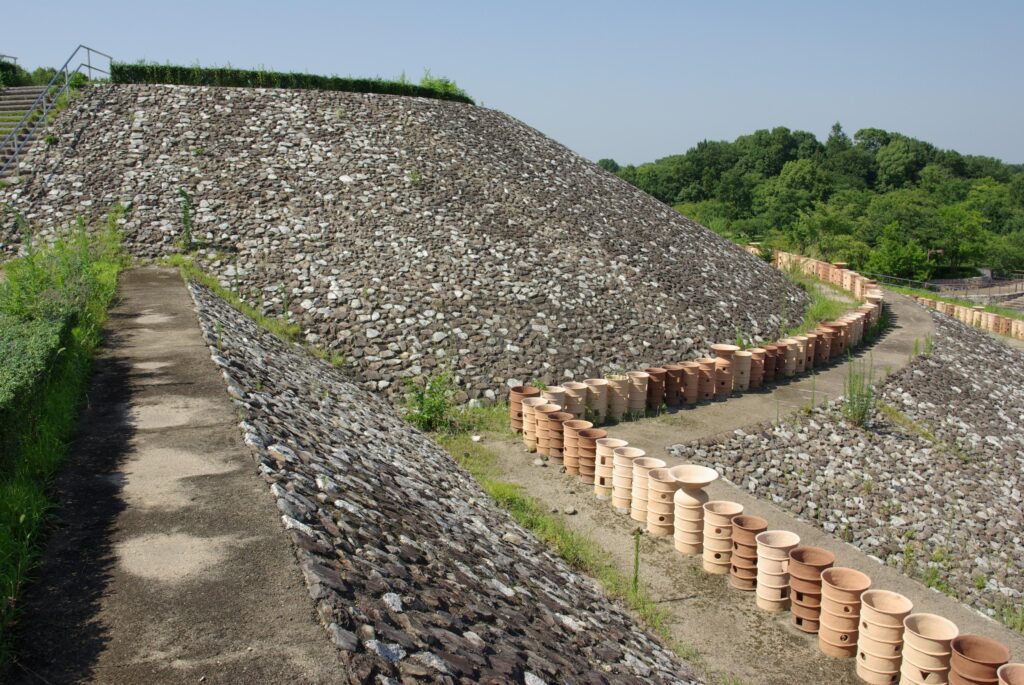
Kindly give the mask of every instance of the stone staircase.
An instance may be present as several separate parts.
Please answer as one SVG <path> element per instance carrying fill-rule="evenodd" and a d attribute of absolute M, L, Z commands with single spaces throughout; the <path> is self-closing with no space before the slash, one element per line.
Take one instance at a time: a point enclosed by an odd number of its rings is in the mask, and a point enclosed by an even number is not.
<path fill-rule="evenodd" d="M 27 121 L 15 138 L 3 142 L 28 111 L 41 93 L 45 90 L 45 86 L 19 86 L 0 89 L 0 166 L 3 166 L 14 153 L 17 144 L 24 141 L 30 144 L 35 138 L 39 136 L 45 127 L 41 127 L 32 133 L 28 132 L 35 119 Z M 16 165 L 12 165 L 0 175 L 0 178 L 13 176 L 16 172 Z M 27 146 L 22 148 L 22 153 L 26 152 Z"/>

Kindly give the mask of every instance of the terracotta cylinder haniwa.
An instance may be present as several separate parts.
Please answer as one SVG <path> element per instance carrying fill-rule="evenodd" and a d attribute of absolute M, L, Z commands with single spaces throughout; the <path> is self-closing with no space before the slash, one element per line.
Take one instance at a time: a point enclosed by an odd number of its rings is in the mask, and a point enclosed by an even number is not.
<path fill-rule="evenodd" d="M 540 454 L 547 456 L 550 448 L 549 436 L 550 430 L 550 426 L 549 415 L 561 411 L 561 406 L 551 403 L 546 403 L 534 407 L 534 415 L 536 416 L 537 424 L 536 432 L 537 436 L 537 449 Z"/>
<path fill-rule="evenodd" d="M 613 483 L 612 506 L 625 513 L 631 509 L 631 500 L 633 465 L 634 461 L 645 456 L 644 450 L 627 446 L 613 449 Z"/>
<path fill-rule="evenodd" d="M 756 389 L 762 387 L 764 380 L 764 364 L 766 351 L 762 348 L 750 348 L 751 358 L 751 362 L 749 382 L 749 388 Z"/>
<path fill-rule="evenodd" d="M 577 432 L 578 444 L 577 442 L 579 476 L 582 483 L 591 484 L 595 481 L 597 441 L 606 437 L 607 433 L 606 429 L 592 428 L 584 428 Z"/>
<path fill-rule="evenodd" d="M 1003 644 L 990 638 L 978 635 L 962 634 L 951 640 L 952 657 L 951 662 L 951 675 L 959 676 L 969 683 L 984 682 L 990 682 L 997 679 L 996 673 L 1000 667 L 1008 662 L 1010 657 L 1008 648 Z"/>
<path fill-rule="evenodd" d="M 712 401 L 715 397 L 716 391 L 716 361 L 711 358 L 702 358 L 696 360 L 699 366 L 698 385 L 699 401 L 706 402 Z"/>
<path fill-rule="evenodd" d="M 608 380 L 601 378 L 594 378 L 583 381 L 588 386 L 587 401 L 587 407 L 594 417 L 593 422 L 599 424 L 604 422 L 607 416 L 608 402 Z"/>
<path fill-rule="evenodd" d="M 817 345 L 818 335 L 812 332 L 805 335 L 806 339 L 805 358 L 804 369 L 809 370 L 813 368 L 815 364 L 815 349 Z"/>
<path fill-rule="evenodd" d="M 691 406 L 696 404 L 699 400 L 700 366 L 695 362 L 680 362 L 682 369 L 682 402 Z"/>
<path fill-rule="evenodd" d="M 823 597 L 838 602 L 850 604 L 856 603 L 858 608 L 857 615 L 859 614 L 860 595 L 871 587 L 871 579 L 865 574 L 852 568 L 842 567 L 833 567 L 824 570 L 821 574 L 823 589 Z"/>
<path fill-rule="evenodd" d="M 911 614 L 904 618 L 904 666 L 909 664 L 919 671 L 944 673 L 949 667 L 951 656 L 951 642 L 959 633 L 957 626 L 943 617 L 926 613 Z M 924 681 L 926 677 L 919 675 L 915 678 Z"/>
<path fill-rule="evenodd" d="M 876 638 L 882 638 L 883 634 L 880 628 L 893 628 L 901 631 L 900 641 L 902 640 L 903 620 L 913 610 L 913 603 L 904 595 L 894 592 L 876 589 L 870 589 L 861 594 L 861 633 Z"/>
<path fill-rule="evenodd" d="M 644 371 L 631 371 L 626 374 L 629 383 L 628 400 L 627 408 L 629 413 L 634 416 L 638 415 L 642 416 L 645 412 L 647 401 L 648 386 L 650 375 Z"/>
<path fill-rule="evenodd" d="M 768 384 L 775 381 L 778 371 L 778 346 L 774 345 L 764 345 L 765 355 L 763 365 L 763 383 Z"/>
<path fill-rule="evenodd" d="M 522 399 L 523 415 L 523 442 L 528 452 L 536 452 L 538 448 L 537 423 L 536 407 L 547 404 L 543 398 L 538 397 L 530 397 Z"/>
<path fill-rule="evenodd" d="M 843 321 L 835 321 L 828 324 L 828 327 L 833 329 L 834 333 L 830 341 L 830 357 L 834 359 L 845 354 L 847 347 L 847 332 L 848 324 Z"/>
<path fill-rule="evenodd" d="M 579 445 L 579 432 L 593 427 L 592 422 L 576 419 L 563 421 L 563 438 L 564 446 L 563 457 L 566 473 L 570 475 L 579 475 L 580 454 Z"/>
<path fill-rule="evenodd" d="M 763 558 L 789 562 L 789 551 L 797 546 L 800 540 L 799 536 L 789 531 L 779 530 L 767 530 L 758 534 L 755 538 L 757 545 L 759 560 Z"/>
<path fill-rule="evenodd" d="M 661 367 L 650 367 L 645 369 L 649 376 L 647 390 L 647 409 L 654 411 L 659 410 L 664 402 L 665 394 L 665 387 L 667 371 Z"/>
<path fill-rule="evenodd" d="M 532 386 L 515 386 L 510 389 L 509 402 L 510 424 L 511 429 L 515 432 L 522 432 L 523 428 L 523 413 L 522 400 L 529 397 L 538 397 L 540 394 L 540 390 Z"/>
<path fill-rule="evenodd" d="M 612 420 L 621 420 L 625 414 L 627 410 L 629 395 L 629 381 L 625 375 L 614 375 L 608 378 L 609 385 L 608 394 L 608 418 Z"/>
<path fill-rule="evenodd" d="M 614 449 L 629 445 L 626 441 L 614 438 L 602 437 L 596 441 L 596 453 L 594 487 L 594 493 L 600 499 L 607 499 L 612 495 L 614 468 Z"/>
<path fill-rule="evenodd" d="M 665 402 L 668 407 L 675 407 L 679 405 L 682 399 L 683 366 L 676 364 L 665 364 L 666 372 Z"/>
<path fill-rule="evenodd" d="M 823 571 L 833 566 L 836 556 L 831 552 L 823 548 L 808 546 L 800 546 L 789 550 L 789 573 L 800 578 L 818 582 L 820 587 L 820 578 Z"/>
<path fill-rule="evenodd" d="M 732 521 L 733 529 L 734 553 L 736 543 L 740 543 L 749 546 L 755 547 L 755 551 L 754 555 L 756 561 L 756 535 L 767 530 L 768 521 L 762 517 L 746 514 L 742 514 L 733 517 Z"/>
<path fill-rule="evenodd" d="M 562 386 L 565 390 L 566 403 L 563 408 L 567 412 L 572 413 L 575 419 L 581 420 L 585 418 L 586 413 L 588 386 L 584 383 L 580 382 L 567 382 Z"/>
<path fill-rule="evenodd" d="M 711 574 L 722 575 L 729 574 L 731 566 L 732 532 L 731 518 L 742 513 L 743 507 L 738 503 L 722 500 L 708 501 L 703 505 L 704 511 L 704 519 L 702 565 L 705 571 Z"/>
<path fill-rule="evenodd" d="M 650 457 L 641 457 L 633 461 L 633 468 L 631 492 L 630 515 L 631 519 L 646 523 L 647 517 L 648 474 L 650 470 L 667 466 L 663 460 Z"/>
<path fill-rule="evenodd" d="M 556 386 L 550 386 L 542 391 L 542 396 L 550 402 L 548 403 L 557 404 L 561 407 L 565 407 L 565 399 L 566 393 L 564 387 L 555 385 Z"/>
<path fill-rule="evenodd" d="M 720 358 L 716 360 L 716 375 L 715 400 L 724 400 L 733 394 L 733 376 L 732 363 L 729 359 Z"/>
<path fill-rule="evenodd" d="M 806 368 L 806 364 L 807 344 L 808 340 L 806 336 L 800 335 L 793 338 L 796 342 L 797 351 L 796 352 L 796 373 L 801 374 L 805 372 Z"/>
<path fill-rule="evenodd" d="M 733 390 L 737 392 L 746 392 L 750 386 L 750 378 L 752 362 L 752 353 L 747 350 L 740 350 L 734 353 L 732 361 L 733 379 Z"/>
<path fill-rule="evenodd" d="M 783 376 L 788 378 L 797 374 L 797 364 L 798 360 L 801 356 L 799 349 L 798 343 L 794 338 L 781 339 L 777 344 L 783 357 Z"/>
<path fill-rule="evenodd" d="M 563 411 L 553 412 L 548 414 L 548 448 L 547 455 L 551 464 L 561 466 L 563 463 L 564 439 L 563 422 L 573 420 L 572 414 Z"/>
<path fill-rule="evenodd" d="M 664 512 L 664 504 L 673 505 L 675 492 L 681 485 L 670 473 L 668 468 L 658 468 L 649 470 L 648 477 L 647 504 L 648 508 L 647 529 L 652 535 L 659 536 L 671 535 L 673 531 L 673 514 Z"/>
<path fill-rule="evenodd" d="M 735 345 L 729 344 L 719 343 L 710 345 L 710 351 L 715 357 L 720 359 L 731 360 L 735 352 L 740 350 L 740 347 Z"/>
<path fill-rule="evenodd" d="M 997 675 L 1000 685 L 1024 685 L 1024 664 L 1020 663 L 1013 663 L 1001 666 L 997 671 Z"/>

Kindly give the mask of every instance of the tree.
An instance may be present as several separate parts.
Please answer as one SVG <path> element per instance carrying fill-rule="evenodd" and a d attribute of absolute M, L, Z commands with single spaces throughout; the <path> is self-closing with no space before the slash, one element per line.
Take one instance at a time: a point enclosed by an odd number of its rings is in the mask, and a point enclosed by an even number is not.
<path fill-rule="evenodd" d="M 889 190 L 901 188 L 918 178 L 918 174 L 929 161 L 928 151 L 926 147 L 918 141 L 907 138 L 899 137 L 884 146 L 878 151 L 876 158 L 878 165 L 878 184 L 882 190 Z"/>
<path fill-rule="evenodd" d="M 598 160 L 597 165 L 602 168 L 611 173 L 617 173 L 620 169 L 620 165 L 613 159 L 606 158 Z"/>
<path fill-rule="evenodd" d="M 884 228 L 881 237 L 866 263 L 866 272 L 925 281 L 931 276 L 933 266 L 929 259 L 927 252 L 918 241 L 905 235 L 897 224 L 893 223 Z"/>
<path fill-rule="evenodd" d="M 888 132 L 877 128 L 865 128 L 857 131 L 854 135 L 854 141 L 857 146 L 862 148 L 875 155 L 879 150 L 890 142 L 891 136 Z"/>

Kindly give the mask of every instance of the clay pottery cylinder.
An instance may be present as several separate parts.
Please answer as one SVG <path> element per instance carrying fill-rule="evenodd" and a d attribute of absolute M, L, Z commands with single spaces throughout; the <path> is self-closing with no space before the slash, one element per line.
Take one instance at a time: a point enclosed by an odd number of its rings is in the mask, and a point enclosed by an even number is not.
<path fill-rule="evenodd" d="M 548 414 L 548 450 L 547 454 L 551 462 L 555 465 L 562 465 L 563 461 L 564 441 L 564 437 L 563 422 L 573 420 L 573 415 L 567 412 L 559 411 Z"/>
<path fill-rule="evenodd" d="M 710 346 L 710 351 L 715 357 L 720 359 L 731 360 L 735 352 L 739 351 L 741 347 L 731 344 L 718 343 L 720 344 L 714 344 Z"/>
<path fill-rule="evenodd" d="M 627 411 L 629 395 L 629 379 L 624 375 L 613 375 L 608 378 L 609 385 L 608 388 L 608 418 L 616 421 L 621 420 Z"/>
<path fill-rule="evenodd" d="M 633 468 L 634 461 L 645 456 L 645 452 L 637 448 L 624 446 L 613 449 L 613 482 L 612 505 L 626 514 L 631 507 L 631 500 Z"/>
<path fill-rule="evenodd" d="M 763 559 L 782 561 L 788 562 L 789 556 L 789 551 L 798 545 L 800 540 L 799 536 L 789 531 L 779 530 L 767 530 L 758 534 L 755 538 L 757 546 L 759 562 Z"/>
<path fill-rule="evenodd" d="M 835 554 L 823 548 L 808 546 L 798 546 L 789 551 L 789 572 L 792 576 L 818 583 L 820 592 L 820 577 L 823 570 L 832 567 L 835 561 Z"/>
<path fill-rule="evenodd" d="M 763 383 L 768 384 L 775 381 L 777 373 L 777 368 L 778 346 L 774 345 L 764 345 L 765 354 L 763 364 Z"/>
<path fill-rule="evenodd" d="M 540 390 L 532 386 L 515 386 L 510 389 L 509 402 L 510 424 L 511 429 L 515 432 L 522 432 L 523 428 L 523 411 L 522 400 L 528 397 L 538 397 L 540 394 Z"/>
<path fill-rule="evenodd" d="M 814 366 L 821 366 L 827 363 L 830 358 L 830 341 L 834 334 L 833 330 L 820 327 L 816 329 L 817 340 L 814 351 L 815 355 Z"/>
<path fill-rule="evenodd" d="M 700 377 L 700 366 L 695 362 L 681 362 L 682 372 L 682 402 L 687 405 L 695 405 L 700 399 L 699 389 Z"/>
<path fill-rule="evenodd" d="M 860 679 L 869 685 L 893 685 L 898 682 L 900 677 L 899 670 L 888 672 L 877 672 L 870 668 L 867 663 L 858 658 L 855 668 L 855 672 Z"/>
<path fill-rule="evenodd" d="M 752 591 L 756 589 L 756 564 L 747 559 L 733 555 L 730 559 L 730 585 L 736 589 L 744 591 Z"/>
<path fill-rule="evenodd" d="M 667 465 L 663 460 L 650 457 L 641 457 L 633 461 L 633 472 L 631 488 L 630 516 L 633 520 L 646 523 L 647 515 L 648 471 L 657 468 L 663 468 Z"/>
<path fill-rule="evenodd" d="M 797 352 L 796 350 L 796 373 L 801 374 L 805 372 L 806 368 L 806 362 L 807 344 L 808 340 L 806 336 L 801 335 L 791 338 L 796 341 Z"/>
<path fill-rule="evenodd" d="M 699 401 L 704 402 L 713 400 L 715 396 L 716 368 L 716 363 L 714 359 L 710 358 L 701 358 L 696 361 L 699 367 L 698 384 L 698 391 Z"/>
<path fill-rule="evenodd" d="M 764 611 L 773 612 L 781 612 L 790 609 L 789 586 L 785 581 L 772 576 L 763 574 L 759 572 L 756 581 L 756 606 Z"/>
<path fill-rule="evenodd" d="M 870 654 L 881 656 L 885 658 L 902 657 L 903 645 L 903 640 L 885 640 L 877 639 L 869 635 L 861 628 L 859 632 L 858 643 L 858 648 Z M 895 668 L 898 669 L 899 665 L 898 663 Z"/>
<path fill-rule="evenodd" d="M 542 391 L 542 396 L 550 402 L 548 403 L 557 404 L 561 407 L 565 407 L 566 392 L 564 387 L 555 385 L 557 386 L 550 386 Z"/>
<path fill-rule="evenodd" d="M 756 559 L 756 536 L 760 533 L 766 531 L 768 523 L 767 520 L 761 517 L 747 514 L 741 514 L 733 517 L 731 521 L 733 528 L 732 535 L 734 543 L 734 551 L 735 553 L 737 543 L 753 548 Z"/>
<path fill-rule="evenodd" d="M 830 351 L 831 358 L 839 357 L 845 354 L 848 345 L 847 332 L 848 324 L 843 321 L 839 320 L 828 324 L 835 331 L 831 342 Z"/>
<path fill-rule="evenodd" d="M 749 387 L 753 389 L 761 388 L 764 382 L 764 363 L 766 351 L 762 348 L 750 348 L 751 358 L 751 363 L 749 375 Z"/>
<path fill-rule="evenodd" d="M 803 336 L 807 339 L 805 349 L 805 360 L 804 367 L 805 371 L 813 368 L 815 363 L 815 348 L 817 344 L 818 335 L 812 332 Z"/>
<path fill-rule="evenodd" d="M 663 367 L 666 369 L 665 394 L 665 404 L 670 407 L 675 407 L 679 405 L 682 399 L 683 366 L 677 364 L 667 364 Z"/>
<path fill-rule="evenodd" d="M 810 581 L 804 580 L 790 574 L 789 578 L 792 598 L 803 606 L 820 610 L 821 606 L 821 589 L 820 584 Z"/>
<path fill-rule="evenodd" d="M 913 608 L 913 603 L 904 595 L 894 592 L 876 589 L 870 589 L 861 594 L 861 634 L 878 639 L 890 634 L 885 631 L 886 628 L 898 630 L 900 636 L 898 640 L 902 641 L 903 621 L 906 616 L 910 614 Z"/>
<path fill-rule="evenodd" d="M 607 430 L 592 427 L 578 430 L 577 435 L 578 442 L 577 446 L 579 475 L 582 482 L 590 484 L 595 482 L 597 441 L 606 437 Z"/>
<path fill-rule="evenodd" d="M 673 516 L 672 509 L 665 511 L 665 506 L 671 504 L 674 509 L 674 494 L 680 485 L 670 473 L 668 468 L 655 468 L 648 471 L 647 506 L 648 510 L 647 527 L 649 532 L 654 535 L 670 535 L 673 531 Z"/>
<path fill-rule="evenodd" d="M 740 350 L 733 354 L 732 362 L 733 380 L 733 390 L 736 392 L 745 392 L 749 389 L 750 383 L 750 375 L 752 363 L 752 353 L 747 350 Z"/>
<path fill-rule="evenodd" d="M 915 613 L 904 618 L 904 656 L 919 668 L 940 670 L 949 666 L 951 650 L 951 642 L 959 633 L 957 626 L 949 620 L 937 615 L 926 613 Z"/>
<path fill-rule="evenodd" d="M 886 677 L 897 678 L 902 659 L 901 655 L 885 656 L 869 652 L 862 648 L 858 637 L 857 653 L 858 669 L 863 666 L 873 680 L 868 682 L 875 682 Z M 896 681 L 893 680 L 882 680 L 887 683 Z"/>
<path fill-rule="evenodd" d="M 856 655 L 858 631 L 842 631 L 831 628 L 826 621 L 826 616 L 822 615 L 818 633 L 819 649 L 823 654 L 835 658 L 851 658 Z"/>
<path fill-rule="evenodd" d="M 814 608 L 807 607 L 798 603 L 794 597 L 791 602 L 791 610 L 793 619 L 793 623 L 796 628 L 807 633 L 817 633 L 819 629 L 820 617 L 820 611 Z"/>
<path fill-rule="evenodd" d="M 536 407 L 547 404 L 543 398 L 538 397 L 527 397 L 522 400 L 523 422 L 523 442 L 528 452 L 536 452 L 538 448 L 537 423 Z"/>
<path fill-rule="evenodd" d="M 859 610 L 861 594 L 871 587 L 871 579 L 865 574 L 852 568 L 842 567 L 833 567 L 824 570 L 821 574 L 823 598 L 846 604 L 856 604 L 857 608 L 855 614 L 859 616 Z"/>
<path fill-rule="evenodd" d="M 643 370 L 649 374 L 647 389 L 647 393 L 646 404 L 648 409 L 654 411 L 658 411 L 664 402 L 665 394 L 665 387 L 667 372 L 664 368 L 658 367 L 650 367 Z"/>
<path fill-rule="evenodd" d="M 586 408 L 588 387 L 585 383 L 579 382 L 567 382 L 562 386 L 565 390 L 566 403 L 563 407 L 563 410 L 573 414 L 574 418 L 580 420 L 584 419 L 586 415 Z"/>
<path fill-rule="evenodd" d="M 728 575 L 731 567 L 731 556 L 729 552 L 716 551 L 708 548 L 705 543 L 702 553 L 702 567 L 706 573 L 714 575 Z"/>
<path fill-rule="evenodd" d="M 789 378 L 796 375 L 798 366 L 797 365 L 801 355 L 797 340 L 790 338 L 786 338 L 778 342 L 781 354 L 783 354 L 783 376 Z"/>
<path fill-rule="evenodd" d="M 546 403 L 533 408 L 537 421 L 537 448 L 539 453 L 546 456 L 550 447 L 549 437 L 551 420 L 549 420 L 549 416 L 554 413 L 560 412 L 561 408 L 558 404 Z"/>
<path fill-rule="evenodd" d="M 605 420 L 607 415 L 608 401 L 608 380 L 601 378 L 584 379 L 584 383 L 588 386 L 587 397 L 587 408 L 593 417 L 592 421 L 596 424 L 602 424 Z"/>
<path fill-rule="evenodd" d="M 1006 664 L 1000 667 L 997 672 L 998 682 L 1002 685 L 1024 685 L 1024 664 L 1018 663 Z"/>
<path fill-rule="evenodd" d="M 572 475 L 579 475 L 580 454 L 579 445 L 579 432 L 593 427 L 591 422 L 578 419 L 574 419 L 563 422 L 563 441 L 564 445 L 563 458 L 567 474 Z"/>
<path fill-rule="evenodd" d="M 648 386 L 650 375 L 645 371 L 631 371 L 626 374 L 629 383 L 628 392 L 628 401 L 627 406 L 629 414 L 633 416 L 643 416 L 645 412 L 647 401 Z"/>
<path fill-rule="evenodd" d="M 960 634 L 951 641 L 952 656 L 951 661 L 951 673 L 966 679 L 970 682 L 991 682 L 997 680 L 997 672 L 1000 667 L 1008 662 L 1010 656 L 1008 648 L 1003 644 L 990 638 L 978 635 Z"/>
<path fill-rule="evenodd" d="M 722 500 L 707 501 L 703 506 L 704 512 L 704 521 L 708 524 L 721 529 L 724 531 L 718 535 L 724 535 L 731 539 L 732 535 L 732 519 L 737 516 L 742 515 L 743 509 L 743 505 L 735 502 Z"/>
<path fill-rule="evenodd" d="M 721 401 L 727 399 L 733 393 L 733 380 L 732 361 L 720 358 L 716 360 L 716 372 L 715 399 Z"/>
<path fill-rule="evenodd" d="M 594 487 L 594 493 L 600 499 L 608 499 L 612 493 L 614 469 L 614 449 L 629 445 L 626 441 L 614 438 L 603 437 L 596 440 L 596 453 Z"/>

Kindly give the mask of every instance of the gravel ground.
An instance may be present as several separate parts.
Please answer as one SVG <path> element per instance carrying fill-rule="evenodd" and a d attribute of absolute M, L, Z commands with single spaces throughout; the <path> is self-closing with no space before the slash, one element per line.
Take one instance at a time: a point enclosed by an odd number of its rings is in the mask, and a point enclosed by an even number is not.
<path fill-rule="evenodd" d="M 175 253 L 182 229 L 181 188 L 192 194 L 194 235 L 202 244 L 199 265 L 270 314 L 290 313 L 308 339 L 345 355 L 364 387 L 389 394 L 402 392 L 401 378 L 425 375 L 451 364 L 468 398 L 506 392 L 507 385 L 537 377 L 548 383 L 588 377 L 613 368 L 698 356 L 710 343 L 734 339 L 738 330 L 750 336 L 776 337 L 783 315 L 790 324 L 799 320 L 807 297 L 769 265 L 511 117 L 489 109 L 435 100 L 346 93 L 173 86 L 112 86 L 92 89 L 56 122 L 57 146 L 37 145 L 27 159 L 25 182 L 0 193 L 45 234 L 77 216 L 100 216 L 117 200 L 132 206 L 124 227 L 129 250 L 145 258 Z M 0 224 L 0 253 L 17 249 L 19 237 L 11 218 Z M 57 170 L 47 184 L 44 171 Z"/>
<path fill-rule="evenodd" d="M 934 311 L 936 335 L 932 352 L 886 379 L 877 392 L 883 404 L 862 429 L 845 421 L 839 401 L 788 422 L 735 433 L 723 439 L 672 446 L 675 455 L 718 468 L 730 480 L 785 507 L 837 537 L 935 587 L 959 596 L 964 602 L 994 616 L 1007 606 L 1019 607 L 1024 586 L 1024 518 L 1022 495 L 1024 462 L 1024 355 L 987 335 Z"/>
<path fill-rule="evenodd" d="M 384 401 L 355 387 L 327 365 L 269 335 L 203 287 L 191 285 L 204 335 L 239 407 L 246 440 L 283 516 L 320 619 L 349 662 L 346 682 L 519 683 L 694 683 L 691 669 L 639 627 L 627 613 L 606 598 L 592 581 L 577 574 L 496 506 L 447 453 L 400 419 Z"/>

